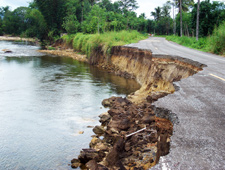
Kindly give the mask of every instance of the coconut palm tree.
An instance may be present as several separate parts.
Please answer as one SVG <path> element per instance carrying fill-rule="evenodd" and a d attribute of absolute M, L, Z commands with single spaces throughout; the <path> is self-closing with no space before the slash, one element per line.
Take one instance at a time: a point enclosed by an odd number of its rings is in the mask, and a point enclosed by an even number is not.
<path fill-rule="evenodd" d="M 200 4 L 200 0 L 198 0 L 197 11 L 197 15 L 196 28 L 196 39 L 198 42 L 199 34 L 199 14 Z"/>
<path fill-rule="evenodd" d="M 159 21 L 160 17 L 161 19 L 162 12 L 161 14 L 161 9 L 162 8 L 158 7 L 154 9 L 156 10 L 153 12 L 151 12 L 151 14 L 157 22 L 158 21 Z"/>

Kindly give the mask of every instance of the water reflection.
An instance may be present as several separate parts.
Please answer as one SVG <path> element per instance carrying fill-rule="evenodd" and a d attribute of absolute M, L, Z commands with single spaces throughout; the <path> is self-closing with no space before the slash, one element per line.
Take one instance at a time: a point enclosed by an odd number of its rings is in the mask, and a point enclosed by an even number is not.
<path fill-rule="evenodd" d="M 93 131 L 87 128 L 88 125 L 92 126 L 98 124 L 98 115 L 106 110 L 101 108 L 101 102 L 104 98 L 108 98 L 113 95 L 117 96 L 118 94 L 124 96 L 140 87 L 132 80 L 126 80 L 116 76 L 99 71 L 95 68 L 83 63 L 78 62 L 70 58 L 47 56 L 39 54 L 35 57 L 36 51 L 37 47 L 25 46 L 20 45 L 20 50 L 16 52 L 11 56 L 0 55 L 0 94 L 0 154 L 1 160 L 0 165 L 0 169 L 70 169 L 69 163 L 71 158 L 79 154 L 80 148 L 87 148 Z M 5 43 L 0 42 L 0 48 L 5 48 L 12 49 L 16 45 L 12 43 Z M 80 130 L 84 131 L 84 135 L 77 135 Z M 129 85 L 133 88 L 132 90 L 126 87 Z"/>

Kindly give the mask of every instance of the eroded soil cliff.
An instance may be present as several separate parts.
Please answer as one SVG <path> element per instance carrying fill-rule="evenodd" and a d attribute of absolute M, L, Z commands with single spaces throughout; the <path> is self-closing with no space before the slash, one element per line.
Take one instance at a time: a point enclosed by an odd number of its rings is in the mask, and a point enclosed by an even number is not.
<path fill-rule="evenodd" d="M 84 168 L 93 169 L 148 169 L 158 163 L 160 157 L 169 153 L 170 147 L 170 138 L 173 132 L 173 124 L 178 122 L 176 115 L 165 109 L 155 107 L 152 103 L 159 98 L 174 92 L 176 88 L 172 83 L 188 77 L 202 70 L 204 66 L 200 63 L 183 58 L 175 56 L 152 55 L 151 50 L 144 50 L 136 48 L 117 46 L 119 47 L 113 47 L 110 56 L 105 56 L 99 47 L 89 60 L 90 64 L 103 68 L 115 74 L 128 78 L 134 78 L 142 86 L 139 90 L 130 95 L 126 98 L 114 97 L 103 100 L 103 105 L 110 108 L 109 112 L 99 115 L 101 124 L 102 125 L 94 127 L 93 132 L 97 135 L 94 135 L 90 143 L 90 148 L 82 150 L 78 158 L 71 161 L 73 169 L 79 166 Z"/>
<path fill-rule="evenodd" d="M 168 155 L 170 148 L 170 138 L 173 132 L 173 124 L 178 122 L 176 115 L 168 110 L 161 108 L 157 108 L 151 104 L 159 98 L 175 92 L 176 88 L 173 83 L 187 77 L 191 76 L 201 70 L 205 66 L 197 62 L 176 56 L 156 55 L 152 55 L 152 51 L 135 48 L 117 46 L 112 48 L 110 55 L 104 55 L 103 51 L 101 47 L 96 48 L 89 59 L 84 60 L 84 56 L 79 56 L 73 57 L 73 51 L 70 51 L 64 55 L 71 56 L 78 60 L 89 62 L 91 64 L 104 69 L 108 72 L 127 78 L 133 78 L 141 85 L 140 89 L 124 98 L 118 97 L 114 97 L 103 100 L 102 104 L 110 109 L 109 111 L 100 115 L 100 125 L 94 127 L 93 132 L 95 133 L 87 149 L 82 149 L 78 158 L 71 161 L 71 166 L 74 168 L 80 167 L 82 169 L 148 169 L 155 165 L 159 160 L 160 156 Z M 59 43 L 61 49 L 54 53 L 61 56 L 65 47 Z"/>
<path fill-rule="evenodd" d="M 174 92 L 175 88 L 172 82 L 178 81 L 184 78 L 191 76 L 201 70 L 205 66 L 200 63 L 183 58 L 176 56 L 156 55 L 152 55 L 151 50 L 144 50 L 136 48 L 128 47 L 124 47 L 118 46 L 112 48 L 111 56 L 104 56 L 100 49 L 96 50 L 96 53 L 92 55 L 90 59 L 90 63 L 104 68 L 118 75 L 128 78 L 134 78 L 141 86 L 141 88 L 133 94 L 129 95 L 128 98 L 131 101 L 137 104 L 147 100 L 151 103 L 158 98 Z"/>

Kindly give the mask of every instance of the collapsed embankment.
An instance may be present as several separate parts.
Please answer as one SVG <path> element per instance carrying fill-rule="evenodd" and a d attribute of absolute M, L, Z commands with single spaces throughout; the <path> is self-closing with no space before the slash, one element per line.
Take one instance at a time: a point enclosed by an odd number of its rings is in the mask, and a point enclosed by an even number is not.
<path fill-rule="evenodd" d="M 89 63 L 105 69 L 110 72 L 126 78 L 133 78 L 140 83 L 141 88 L 126 98 L 114 97 L 104 100 L 102 104 L 110 109 L 109 111 L 100 115 L 101 126 L 97 126 L 93 129 L 94 135 L 90 143 L 90 148 L 82 150 L 78 158 L 71 161 L 73 169 L 79 166 L 91 169 L 148 169 L 158 163 L 159 157 L 168 154 L 170 149 L 170 138 L 173 132 L 173 125 L 176 121 L 176 116 L 166 109 L 157 108 L 151 104 L 159 98 L 174 92 L 176 87 L 172 83 L 188 77 L 202 70 L 204 66 L 200 63 L 176 56 L 152 55 L 151 51 L 141 49 L 122 46 L 117 46 L 112 48 L 110 56 L 104 55 L 100 47 L 96 49 L 89 60 Z"/>
<path fill-rule="evenodd" d="M 170 147 L 170 138 L 173 132 L 173 124 L 177 122 L 177 116 L 164 108 L 157 108 L 151 104 L 159 98 L 169 94 L 175 92 L 176 88 L 173 84 L 173 82 L 186 78 L 202 70 L 204 65 L 194 61 L 176 56 L 156 55 L 152 55 L 152 51 L 123 46 L 112 47 L 110 55 L 105 55 L 101 47 L 95 48 L 88 60 L 83 60 L 85 56 L 76 55 L 75 59 L 88 62 L 92 65 L 100 67 L 111 73 L 128 78 L 133 78 L 142 86 L 139 90 L 131 94 L 125 98 L 117 97 L 113 97 L 109 99 L 105 99 L 102 104 L 110 109 L 109 111 L 100 115 L 100 121 L 101 125 L 94 127 L 93 131 L 95 134 L 91 141 L 88 149 L 82 149 L 78 158 L 71 161 L 73 168 L 79 167 L 93 169 L 148 169 L 158 163 L 160 157 L 169 153 Z M 60 50 L 53 54 L 61 55 L 65 52 L 64 47 L 61 43 Z M 64 55 L 69 56 L 74 53 L 71 50 Z"/>
<path fill-rule="evenodd" d="M 111 56 L 106 56 L 101 52 L 101 48 L 97 49 L 90 59 L 90 64 L 99 66 L 111 71 L 121 76 L 128 78 L 134 78 L 137 82 L 141 84 L 141 88 L 133 94 L 127 97 L 128 99 L 135 103 L 140 103 L 147 100 L 147 101 L 152 102 L 158 98 L 174 92 L 175 88 L 172 82 L 178 81 L 184 78 L 191 76 L 201 70 L 205 66 L 194 61 L 176 56 L 158 55 L 152 55 L 151 50 L 146 50 L 130 47 L 121 46 L 117 46 L 112 48 L 111 52 Z"/>

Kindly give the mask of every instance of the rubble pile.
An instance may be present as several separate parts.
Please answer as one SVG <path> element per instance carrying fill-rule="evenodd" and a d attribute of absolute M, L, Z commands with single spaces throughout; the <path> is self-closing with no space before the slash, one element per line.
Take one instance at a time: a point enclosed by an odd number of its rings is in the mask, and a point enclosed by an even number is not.
<path fill-rule="evenodd" d="M 167 119 L 156 117 L 155 112 L 156 108 L 148 102 L 140 104 L 142 105 L 137 105 L 122 97 L 112 97 L 102 101 L 103 106 L 111 108 L 108 112 L 104 113 L 99 116 L 101 125 L 93 127 L 94 135 L 89 145 L 89 149 L 83 149 L 77 159 L 72 159 L 71 164 L 72 168 L 80 167 L 82 169 L 148 169 L 153 166 L 159 161 L 159 157 L 169 153 L 170 141 L 170 137 L 173 131 L 173 124 Z"/>

